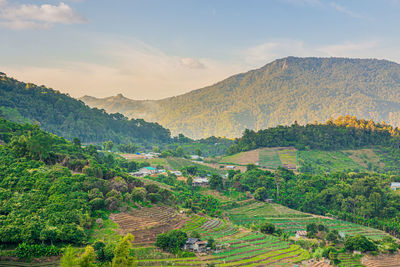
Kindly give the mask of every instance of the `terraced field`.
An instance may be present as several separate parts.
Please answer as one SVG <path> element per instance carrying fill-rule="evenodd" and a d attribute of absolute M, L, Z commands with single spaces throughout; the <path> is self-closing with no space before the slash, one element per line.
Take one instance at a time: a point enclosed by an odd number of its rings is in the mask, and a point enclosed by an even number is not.
<path fill-rule="evenodd" d="M 362 264 L 367 267 L 399 267 L 400 265 L 400 256 L 399 254 L 396 254 L 392 255 L 386 255 L 372 256 L 368 255 L 368 256 L 362 258 Z"/>
<path fill-rule="evenodd" d="M 241 207 L 232 209 L 226 212 L 231 221 L 238 225 L 242 225 L 247 226 L 253 223 L 259 223 L 267 221 L 272 223 L 277 227 L 293 235 L 294 235 L 296 231 L 306 231 L 306 225 L 313 222 L 327 226 L 329 230 L 337 230 L 347 235 L 362 234 L 372 239 L 378 240 L 388 235 L 387 234 L 379 230 L 343 221 L 320 216 L 315 216 L 290 209 L 281 205 L 258 202 L 247 202 Z"/>
<path fill-rule="evenodd" d="M 224 247 L 223 251 L 211 255 L 189 258 L 156 260 L 138 260 L 139 266 L 202 266 L 212 263 L 218 266 L 270 266 L 283 265 L 304 260 L 309 258 L 308 252 L 295 245 L 291 245 L 287 242 L 281 241 L 278 237 L 266 235 L 260 233 L 238 228 L 223 220 L 215 218 L 209 218 L 197 215 L 193 215 L 185 225 L 183 230 L 190 232 L 195 231 L 199 232 L 204 240 L 211 237 Z"/>
<path fill-rule="evenodd" d="M 156 236 L 161 233 L 174 229 L 179 228 L 185 223 L 185 218 L 176 212 L 173 208 L 164 206 L 154 206 L 150 208 L 143 208 L 127 213 L 123 213 L 111 214 L 109 218 L 118 224 L 119 232 L 124 235 L 131 232 L 135 237 L 134 243 L 138 244 L 149 244 L 155 242 Z"/>

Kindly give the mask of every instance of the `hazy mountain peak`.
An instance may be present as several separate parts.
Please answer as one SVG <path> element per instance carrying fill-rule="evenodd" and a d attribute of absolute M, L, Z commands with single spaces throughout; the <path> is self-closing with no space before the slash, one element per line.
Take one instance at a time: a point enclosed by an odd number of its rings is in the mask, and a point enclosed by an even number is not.
<path fill-rule="evenodd" d="M 151 121 L 155 121 L 168 128 L 175 134 L 182 132 L 186 135 L 197 138 L 213 135 L 234 137 L 239 135 L 247 128 L 256 130 L 281 124 L 292 124 L 295 120 L 302 124 L 315 121 L 325 121 L 331 117 L 348 114 L 378 121 L 385 121 L 396 126 L 400 126 L 400 65 L 386 60 L 370 59 L 300 57 L 286 57 L 273 61 L 258 69 L 235 75 L 213 85 L 178 96 L 155 101 L 136 101 L 125 98 L 103 99 L 83 99 L 88 105 L 103 108 L 110 112 L 120 112 L 130 117 L 141 118 Z"/>

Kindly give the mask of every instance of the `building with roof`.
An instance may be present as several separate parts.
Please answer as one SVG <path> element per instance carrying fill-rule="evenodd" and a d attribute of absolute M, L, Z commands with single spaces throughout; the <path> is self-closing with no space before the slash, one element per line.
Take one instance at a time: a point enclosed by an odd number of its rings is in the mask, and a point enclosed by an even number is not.
<path fill-rule="evenodd" d="M 392 190 L 396 190 L 400 189 L 400 182 L 392 182 L 390 187 Z"/>
<path fill-rule="evenodd" d="M 194 178 L 192 182 L 192 186 L 196 186 L 205 187 L 209 185 L 209 178 L 203 177 L 197 177 L 195 178 Z"/>

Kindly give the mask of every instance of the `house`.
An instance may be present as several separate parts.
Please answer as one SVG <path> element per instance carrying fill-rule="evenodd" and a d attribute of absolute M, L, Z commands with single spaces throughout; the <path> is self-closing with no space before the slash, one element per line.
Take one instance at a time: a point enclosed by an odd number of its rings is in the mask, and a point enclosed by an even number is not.
<path fill-rule="evenodd" d="M 236 167 L 232 165 L 225 166 L 225 168 L 229 170 L 234 170 Z"/>
<path fill-rule="evenodd" d="M 196 155 L 190 155 L 190 159 L 195 160 L 202 160 L 203 158 L 203 157 Z"/>
<path fill-rule="evenodd" d="M 141 172 L 147 175 L 148 173 L 148 175 L 157 173 L 157 169 L 153 167 L 144 167 L 140 169 L 139 172 Z"/>
<path fill-rule="evenodd" d="M 192 182 L 192 186 L 196 186 L 205 187 L 209 185 L 209 179 L 205 177 L 197 177 L 195 178 L 194 178 Z"/>
<path fill-rule="evenodd" d="M 269 203 L 273 203 L 274 201 L 274 199 L 265 199 L 265 202 Z"/>
<path fill-rule="evenodd" d="M 158 172 L 158 170 L 156 168 L 152 167 L 143 167 L 145 168 L 141 168 L 139 171 L 132 173 L 130 173 L 131 175 L 139 177 L 143 177 L 148 175 L 157 174 Z"/>
<path fill-rule="evenodd" d="M 400 189 L 400 182 L 392 182 L 390 187 L 393 191 L 394 190 Z"/>
<path fill-rule="evenodd" d="M 209 242 L 205 241 L 197 241 L 193 246 L 193 250 L 196 252 L 205 252 L 207 248 L 207 243 Z"/>
<path fill-rule="evenodd" d="M 305 237 L 307 236 L 307 231 L 296 231 L 296 238 Z"/>
<path fill-rule="evenodd" d="M 192 251 L 194 248 L 194 244 L 199 241 L 201 240 L 198 238 L 188 238 L 186 241 L 185 246 L 184 244 L 184 249 L 187 250 Z"/>
<path fill-rule="evenodd" d="M 197 252 L 205 252 L 207 248 L 207 241 L 201 241 L 200 239 L 196 238 L 188 238 L 185 243 L 184 248 L 186 250 Z"/>
<path fill-rule="evenodd" d="M 179 171 L 171 171 L 171 173 L 179 177 L 180 176 L 182 176 L 182 173 Z"/>

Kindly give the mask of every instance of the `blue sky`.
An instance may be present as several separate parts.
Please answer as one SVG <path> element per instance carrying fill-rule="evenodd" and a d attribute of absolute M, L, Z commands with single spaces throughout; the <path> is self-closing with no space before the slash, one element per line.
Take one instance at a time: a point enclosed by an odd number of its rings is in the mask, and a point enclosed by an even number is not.
<path fill-rule="evenodd" d="M 301 56 L 377 58 L 400 62 L 400 1 L 392 0 L 327 1 L 321 0 L 178 0 L 66 0 L 62 1 L 50 0 L 0 0 L 0 70 L 23 81 L 44 84 L 77 97 L 87 94 L 102 97 L 121 93 L 133 99 L 158 99 L 179 94 L 211 84 L 237 73 L 260 67 L 278 58 L 289 56 Z"/>

